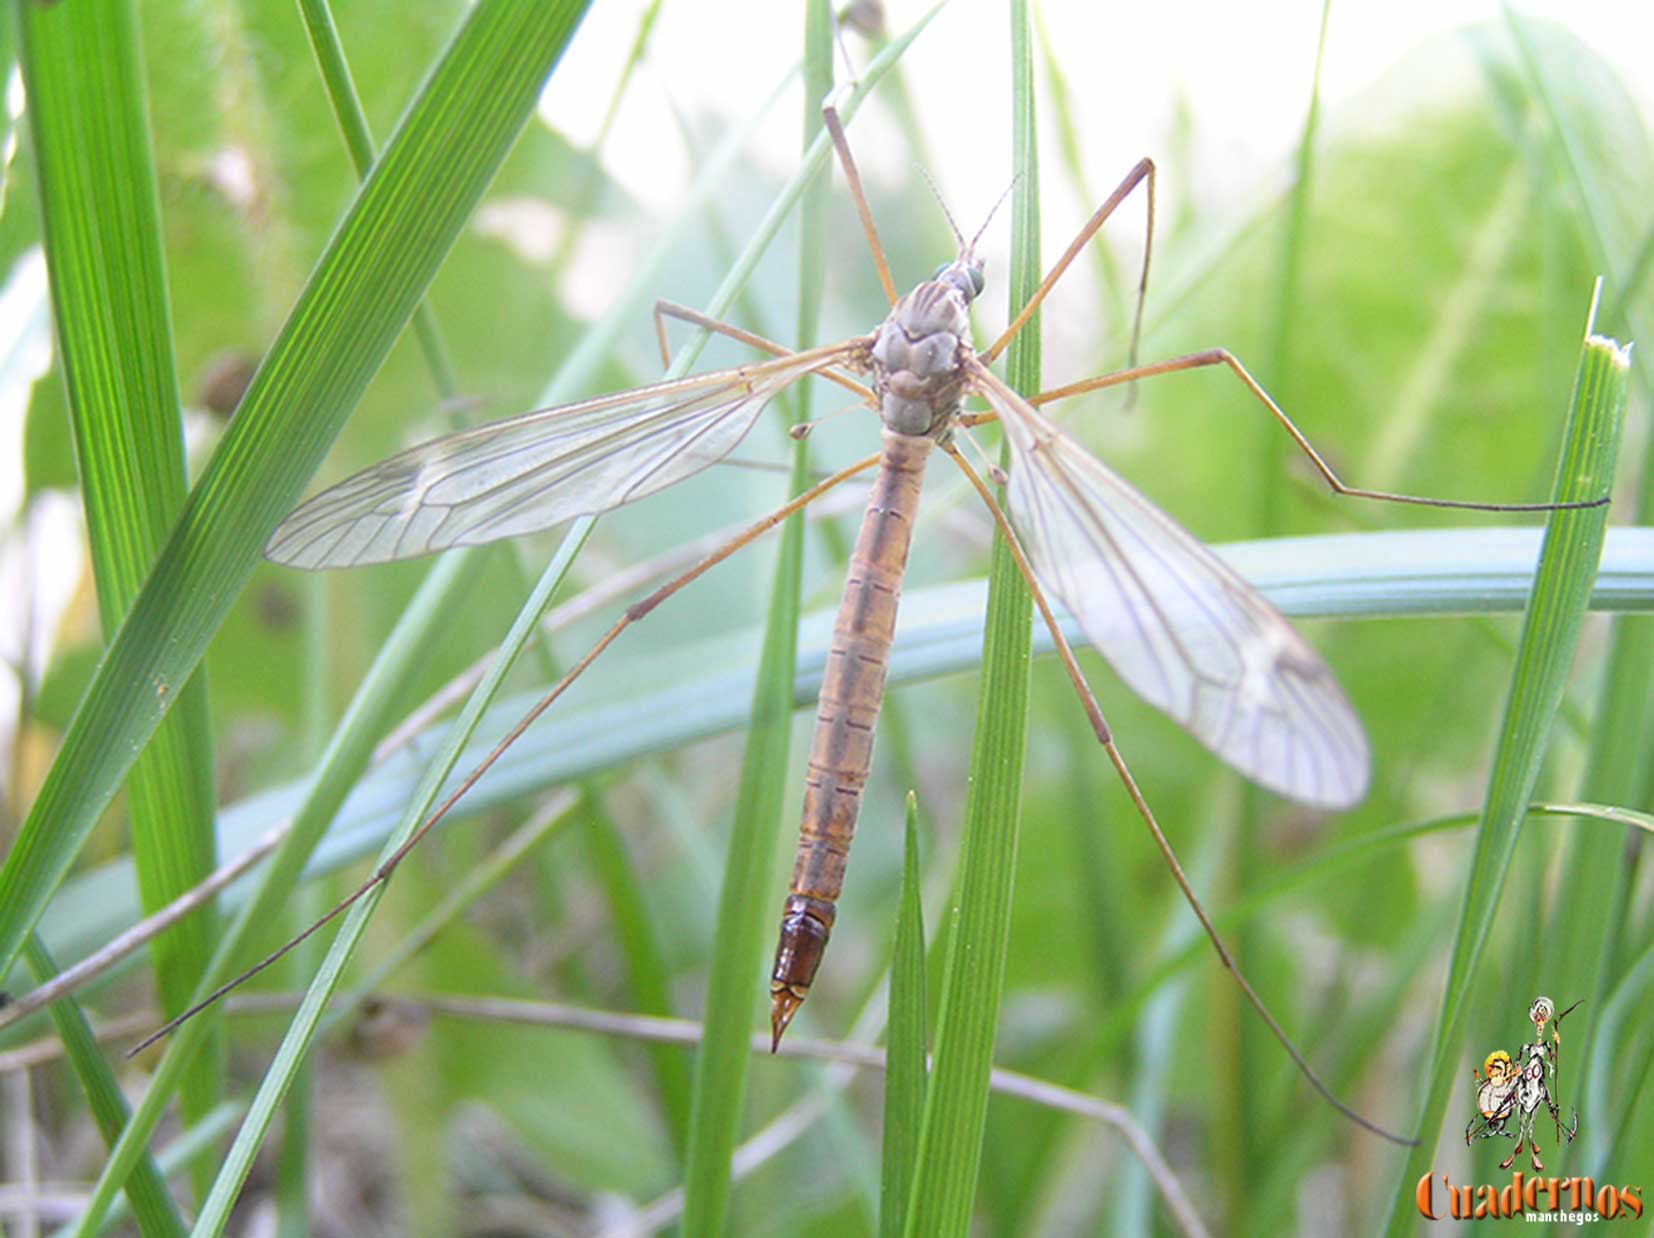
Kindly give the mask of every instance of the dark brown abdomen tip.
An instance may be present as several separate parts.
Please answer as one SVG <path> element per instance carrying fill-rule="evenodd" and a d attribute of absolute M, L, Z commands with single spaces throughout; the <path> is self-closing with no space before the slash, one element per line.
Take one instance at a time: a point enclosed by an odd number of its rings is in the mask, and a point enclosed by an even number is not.
<path fill-rule="evenodd" d="M 794 894 L 789 895 L 784 906 L 780 936 L 771 977 L 772 1053 L 796 1011 L 806 998 L 824 953 L 835 915 L 834 905 L 824 900 Z"/>

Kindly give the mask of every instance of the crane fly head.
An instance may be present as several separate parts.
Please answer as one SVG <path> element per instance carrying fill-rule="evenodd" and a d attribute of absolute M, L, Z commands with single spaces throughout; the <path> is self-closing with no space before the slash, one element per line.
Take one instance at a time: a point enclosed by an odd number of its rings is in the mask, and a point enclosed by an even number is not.
<path fill-rule="evenodd" d="M 957 290 L 968 305 L 982 292 L 985 285 L 983 260 L 966 248 L 954 261 L 940 265 L 931 276 L 932 282 L 945 284 Z"/>

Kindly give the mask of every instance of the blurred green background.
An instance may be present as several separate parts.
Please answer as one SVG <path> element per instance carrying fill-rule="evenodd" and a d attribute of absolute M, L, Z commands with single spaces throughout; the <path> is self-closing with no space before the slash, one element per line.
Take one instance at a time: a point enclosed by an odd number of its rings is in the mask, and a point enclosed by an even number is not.
<path fill-rule="evenodd" d="M 1446 497 L 1535 502 L 1548 494 L 1593 279 L 1605 278 L 1597 330 L 1626 341 L 1654 317 L 1650 78 L 1632 82 L 1566 25 L 1496 13 L 1331 80 L 1305 147 L 1319 11 L 1306 5 L 1269 9 L 1280 36 L 1236 71 L 1232 89 L 1280 94 L 1288 127 L 1241 142 L 1216 90 L 1169 87 L 1094 135 L 1112 64 L 1177 65 L 1182 39 L 1095 48 L 1054 24 L 1039 50 L 1045 249 L 1052 256 L 1138 153 L 1156 157 L 1162 179 L 1141 355 L 1148 360 L 1221 344 L 1240 356 L 1351 484 Z M 1080 657 L 1133 769 L 1213 912 L 1244 908 L 1227 926 L 1247 974 L 1336 1093 L 1379 1122 L 1405 1130 L 1415 1113 L 1473 840 L 1461 825 L 1338 859 L 1342 846 L 1479 805 L 1520 619 L 1510 615 L 1303 623 L 1365 720 L 1374 752 L 1373 790 L 1357 810 L 1329 820 L 1254 792 L 1122 687 L 1091 652 Z M 999 1063 L 1128 1106 L 1216 1232 L 1372 1230 L 1394 1204 L 1402 1158 L 1315 1098 L 1224 976 L 1126 801 L 1054 659 L 1037 662 Z M 755 663 L 774 550 L 761 542 L 630 630 L 570 696 L 559 750 L 414 854 L 381 907 L 357 967 L 368 969 L 574 773 L 583 797 L 495 889 L 454 916 L 384 991 L 518 996 L 614 1011 L 636 1010 L 634 921 L 616 910 L 613 844 L 638 890 L 675 1014 L 700 1013 L 741 737 L 730 718 L 733 676 Z M 576 38 L 548 98 L 445 264 L 429 296 L 468 422 L 530 408 L 598 317 L 635 294 L 703 305 L 794 166 L 798 84 L 762 112 L 798 51 L 734 11 L 676 13 L 668 0 L 654 30 L 635 5 Z M 317 1233 L 581 1233 L 624 1220 L 680 1180 L 672 1081 L 688 1051 L 433 1014 L 428 1032 L 381 1059 L 341 1035 L 324 1039 L 311 1081 L 310 1221 Z M 215 390 L 258 361 L 357 186 L 297 18 L 283 5 L 139 6 L 191 468 L 206 460 L 234 401 Z M 276 820 L 389 629 L 428 568 L 414 563 L 317 577 L 261 567 L 207 657 L 222 824 L 244 840 Z M 1632 830 L 1593 819 L 1534 818 L 1524 833 L 1469 1005 L 1463 1095 L 1452 1103 L 1435 1166 L 1458 1182 L 1496 1181 L 1503 1140 L 1462 1147 L 1471 1065 L 1524 1037 L 1529 1000 L 1608 994 L 1647 1009 L 1651 882 Z M 1073 402 L 1063 424 L 1208 542 L 1348 530 L 1500 526 L 1507 518 L 1330 500 L 1283 436 L 1226 373 L 1208 370 Z M 947 224 L 914 164 L 932 172 L 963 230 L 973 232 L 1008 180 L 1007 114 L 998 6 L 960 0 L 926 30 L 850 130 L 899 286 L 953 255 Z M 794 1036 L 869 1039 L 890 954 L 906 792 L 918 791 L 927 928 L 937 938 L 956 853 L 976 695 L 969 668 L 907 682 L 890 694 L 833 947 Z M 810 1107 L 809 1134 L 773 1144 L 732 1195 L 734 1233 L 859 1233 L 875 1227 L 879 1172 L 879 1078 L 778 1058 L 753 1065 L 744 1132 Z M 1159 1232 L 1170 1225 L 1138 1163 L 1108 1129 L 1050 1107 L 998 1096 L 991 1105 L 976 1211 L 983 1233 Z M 1570 1017 L 1561 1100 L 1581 1112 L 1581 1140 L 1549 1163 L 1611 1181 L 1654 1182 L 1650 1028 L 1588 1007 Z M 729 465 L 604 519 L 575 566 L 569 597 L 780 502 L 787 448 L 779 419 L 767 417 Z M 1650 808 L 1650 705 L 1636 701 L 1619 775 L 1600 767 L 1609 652 L 1634 641 L 1611 675 L 1646 675 L 1650 620 L 1590 618 L 1538 797 Z M 15 830 L 99 655 L 97 612 L 83 580 L 23 659 L 2 826 Z M 1143 214 L 1134 197 L 1049 303 L 1044 373 L 1052 385 L 1124 365 Z M 387 135 L 463 6 L 339 3 L 339 32 L 374 133 Z M 410 334 L 389 357 L 320 473 L 328 482 L 448 425 L 426 358 Z M 118 805 L 43 925 L 67 964 L 137 917 Z M 409 712 L 496 643 L 525 592 L 510 550 L 498 549 L 402 691 Z M 355 884 L 420 756 L 391 756 L 384 790 L 351 803 L 272 945 Z M 908 591 L 981 576 L 992 524 L 940 468 L 929 480 Z M 23 490 L 7 536 L 26 539 L 30 512 L 77 481 L 60 377 L 35 383 L 20 434 Z M 847 195 L 832 194 L 822 339 L 866 331 L 885 311 Z M 49 1066 L 29 1075 L 47 1179 L 87 1181 L 101 1157 L 70 1076 Z M 785 342 L 795 317 L 797 238 L 786 225 L 743 294 L 735 322 Z M 833 605 L 856 518 L 852 497 L 809 527 L 805 610 Z M 1647 370 L 1637 361 L 1613 523 L 1647 521 Z M 593 393 L 650 381 L 661 369 L 645 307 L 581 381 Z M 0 260 L 16 273 L 40 235 L 27 148 L 8 162 Z M 258 1079 L 280 1025 L 239 1015 L 228 1022 L 231 1091 Z M 869 451 L 871 419 L 851 415 L 812 436 L 812 467 L 825 470 Z M 989 223 L 982 340 L 1003 321 L 1005 213 Z M 151 982 L 139 965 L 87 996 L 105 1016 L 148 1007 Z M 558 658 L 572 662 L 645 583 L 556 632 Z M 709 202 L 690 200 L 691 178 L 744 126 L 757 126 Z M 247 1225 L 275 1199 L 273 1150 L 243 1196 Z M 743 111 L 679 89 L 698 75 L 738 84 Z M 1576 939 L 1585 910 L 1618 900 L 1614 939 Z M 613 93 L 624 88 L 613 152 L 592 146 Z M 1326 33 L 1330 67 L 1353 59 L 1335 5 Z M 658 144 L 652 185 L 638 189 L 639 132 Z M 812 709 L 795 714 L 791 763 L 801 775 Z M 667 229 L 681 229 L 642 288 L 645 259 Z M 1192 45 L 1216 39 L 1192 5 L 1182 20 Z M 746 351 L 715 340 L 701 366 L 734 363 Z M 849 57 L 864 64 L 878 39 L 847 31 Z M 1599 1087 L 1589 1097 L 1577 1069 L 1588 1041 Z M 546 681 L 532 657 L 513 681 L 525 693 Z M 299 982 L 284 964 L 257 986 L 285 992 Z M 556 541 L 546 535 L 518 551 L 534 568 Z M 6 1048 L 45 1031 L 38 1021 L 5 1030 Z M 895 5 L 893 33 L 920 16 Z"/>

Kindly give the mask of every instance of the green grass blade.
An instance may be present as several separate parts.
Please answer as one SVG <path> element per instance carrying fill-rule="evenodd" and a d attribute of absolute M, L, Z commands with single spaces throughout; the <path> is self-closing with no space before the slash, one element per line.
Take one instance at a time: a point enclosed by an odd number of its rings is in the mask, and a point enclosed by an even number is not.
<path fill-rule="evenodd" d="M 185 498 L 184 452 L 157 195 L 134 14 L 129 2 L 102 7 L 31 6 L 23 11 L 23 61 L 46 254 L 99 606 L 105 633 L 113 633 L 140 586 Z M 215 786 L 205 677 L 197 674 L 183 684 L 176 704 L 127 779 L 133 855 L 143 907 L 152 912 L 203 879 L 214 867 Z M 152 946 L 162 1007 L 170 1015 L 183 1009 L 208 960 L 216 925 L 213 912 L 206 908 L 160 935 Z M 222 1086 L 222 1049 L 200 1055 L 183 1086 L 185 1119 L 192 1122 L 216 1106 Z"/>
<path fill-rule="evenodd" d="M 107 1144 L 114 1145 L 129 1116 L 128 1105 L 82 1010 L 72 999 L 61 999 L 50 1006 L 53 1023 L 67 1059 L 85 1091 L 91 1112 Z M 167 1189 L 166 1182 L 153 1158 L 146 1153 L 128 1183 L 127 1196 L 131 1212 L 145 1238 L 183 1234 L 187 1231 Z M 32 935 L 25 945 L 24 960 L 36 984 L 43 983 L 57 974 L 57 967 L 45 947 Z"/>
<path fill-rule="evenodd" d="M 969 1226 L 979 1168 L 1008 942 L 1028 715 L 1031 603 L 1015 563 L 1002 541 L 996 540 L 992 558 L 969 792 L 965 809 L 959 903 L 952 922 L 938 1021 L 934 1070 L 928 1088 L 905 1230 L 908 1235 L 965 1234 Z M 1028 300 L 1041 277 L 1038 220 L 1039 197 L 1030 36 L 1025 4 L 1014 0 L 1011 17 L 1013 163 L 1018 177 L 1013 195 L 1009 301 L 1012 317 Z M 1007 354 L 1007 376 L 1012 386 L 1029 395 L 1040 390 L 1039 320 L 1036 315 L 1012 342 Z"/>
<path fill-rule="evenodd" d="M 1232 931 L 1262 917 L 1301 889 L 1326 888 L 1349 871 L 1372 865 L 1385 853 L 1399 851 L 1407 844 L 1424 837 L 1469 828 L 1478 824 L 1479 813 L 1468 813 L 1374 831 L 1275 874 L 1212 915 L 1219 931 Z M 1162 955 L 1154 965 L 1110 1003 L 1107 1016 L 1095 1023 L 1089 1054 L 1094 1060 L 1109 1057 L 1136 1026 L 1141 1011 L 1161 986 L 1181 971 L 1203 965 L 1209 960 L 1209 944 L 1202 936 Z M 1654 816 L 1614 806 L 1587 804 L 1533 804 L 1525 807 L 1529 817 L 1572 817 L 1654 833 Z M 1607 834 L 1624 846 L 1623 831 L 1588 831 Z"/>
<path fill-rule="evenodd" d="M 351 1017 L 361 1004 L 381 989 L 392 976 L 467 912 L 543 842 L 572 824 L 580 803 L 577 794 L 568 792 L 557 794 L 528 821 L 466 872 L 419 920 L 385 956 L 377 960 L 330 1009 L 329 1024 Z M 617 925 L 617 935 L 626 930 Z"/>
<path fill-rule="evenodd" d="M 1606 328 L 1646 339 L 1648 303 L 1642 292 L 1654 253 L 1654 232 L 1639 209 L 1628 218 L 1612 209 L 1617 189 L 1600 183 L 1618 161 L 1620 154 L 1591 150 L 1593 134 L 1571 118 L 1528 21 L 1508 8 L 1503 19 L 1519 51 L 1528 94 L 1548 121 L 1537 144 L 1556 180 L 1578 198 L 1606 276 L 1604 315 Z M 1609 991 L 1623 973 L 1628 950 L 1638 934 L 1626 921 L 1633 908 L 1638 866 L 1621 862 L 1620 841 L 1599 830 L 1570 834 L 1562 853 L 1560 873 L 1545 929 L 1540 975 L 1575 977 L 1590 1009 L 1603 1012 Z M 1602 678 L 1601 697 L 1593 723 L 1579 794 L 1604 803 L 1646 804 L 1647 738 L 1654 724 L 1654 624 L 1616 620 L 1612 624 Z M 1627 474 L 1636 480 L 1634 523 L 1654 526 L 1654 441 L 1643 435 L 1639 466 Z M 1577 1080 L 1591 1073 L 1596 1044 L 1616 1041 L 1594 1035 L 1581 1043 L 1570 1064 Z M 1649 379 L 1647 353 L 1632 355 L 1632 382 Z M 1640 244 L 1627 244 L 1627 224 L 1644 228 Z M 1612 886 L 1604 892 L 1603 881 L 1611 873 Z M 1594 1121 L 1587 1142 L 1600 1129 Z"/>
<path fill-rule="evenodd" d="M 633 986 L 633 1006 L 641 1011 L 667 1016 L 673 1014 L 657 937 L 647 915 L 639 884 L 603 800 L 602 790 L 589 779 L 581 788 L 590 825 L 584 835 L 591 864 L 604 890 Z M 335 115 L 357 174 L 365 177 L 374 159 L 373 141 L 329 8 L 319 0 L 300 0 L 300 11 Z M 651 1045 L 647 1050 L 652 1060 L 661 1105 L 680 1153 L 688 1130 L 688 1069 L 682 1053 L 666 1046 Z M 458 391 L 436 316 L 427 302 L 416 309 L 412 325 L 440 398 L 451 400 Z M 601 183 L 594 160 L 579 195 L 584 205 L 573 212 L 574 219 L 551 266 L 554 280 L 561 277 Z M 600 151 L 658 9 L 658 4 L 646 14 L 592 150 Z M 521 540 L 512 545 L 516 579 L 526 593 L 536 572 L 529 566 L 530 548 Z M 451 916 L 490 885 L 474 870 L 466 880 L 462 897 L 444 900 Z M 548 637 L 542 632 L 538 645 L 541 667 L 549 683 L 558 676 Z M 289 1139 L 294 1124 L 293 1105 L 305 1095 L 302 1073 L 289 1097 L 284 1139 Z M 434 913 L 423 928 L 446 922 Z M 374 974 L 386 974 L 390 967 L 382 963 Z"/>
<path fill-rule="evenodd" d="M 299 0 L 299 11 L 317 63 L 317 67 L 353 165 L 359 178 L 365 178 L 373 166 L 375 151 L 371 132 L 326 0 Z M 415 309 L 412 326 L 431 372 L 438 395 L 445 401 L 454 398 L 458 389 L 436 319 L 428 304 L 422 303 Z"/>
<path fill-rule="evenodd" d="M 1461 1081 L 1457 1069 L 1466 1001 L 1498 910 L 1499 898 L 1575 653 L 1577 638 L 1606 532 L 1606 507 L 1552 513 L 1548 522 L 1532 594 L 1524 622 L 1447 977 L 1417 1129 L 1421 1143 L 1409 1154 L 1393 1197 L 1388 1224 L 1390 1233 L 1412 1232 L 1410 1184 L 1431 1170 L 1450 1092 Z M 1562 502 L 1591 499 L 1606 493 L 1611 486 L 1627 391 L 1630 350 L 1593 333 L 1595 300 L 1580 358 L 1553 499 Z"/>
<path fill-rule="evenodd" d="M 261 367 L 76 712 L 58 756 L 0 875 L 0 972 L 6 970 L 103 809 L 196 664 L 256 563 L 269 532 L 289 509 L 394 341 L 529 113 L 585 6 L 572 0 L 524 7 L 497 0 L 475 6 L 405 116 L 335 235 Z"/>
<path fill-rule="evenodd" d="M 800 569 L 801 528 L 790 521 L 784 529 L 755 684 L 726 870 L 720 893 L 714 958 L 708 982 L 705 1040 L 696 1060 L 692 1129 L 686 1173 L 685 1228 L 690 1233 L 716 1232 L 723 1226 L 728 1204 L 730 1158 L 735 1145 L 748 1067 L 747 1038 L 751 1028 L 766 924 L 780 903 L 771 897 L 777 825 L 782 803 L 796 651 L 798 609 L 796 576 Z M 940 9 L 938 4 L 866 66 L 853 93 L 841 102 L 840 115 L 847 124 L 863 100 Z M 830 143 L 824 130 L 808 145 L 798 173 L 760 224 L 760 236 L 771 233 L 829 159 Z M 743 286 L 756 260 L 755 246 L 749 245 L 718 291 L 709 312 L 719 315 Z M 793 479 L 800 478 L 801 457 L 794 455 Z"/>
<path fill-rule="evenodd" d="M 379 883 L 352 907 L 293 1019 L 206 1200 L 192 1233 L 203 1238 L 221 1233 L 270 1124 L 309 1049 L 343 971 L 388 884 Z M 469 737 L 482 718 L 484 709 L 526 645 L 578 548 L 571 539 L 552 560 L 504 641 L 492 666 L 468 700 L 438 760 L 427 770 L 418 793 L 407 807 L 399 829 L 387 840 L 383 859 L 401 847 L 426 818 Z"/>
<path fill-rule="evenodd" d="M 279 915 L 308 858 L 370 755 L 373 744 L 388 724 L 389 712 L 430 634 L 444 619 L 449 599 L 474 577 L 480 556 L 463 554 L 446 557 L 429 575 L 363 681 L 294 811 L 292 828 L 270 861 L 254 894 L 242 908 L 221 941 L 196 996 L 198 1000 L 229 978 L 252 937 Z M 106 1209 L 165 1111 L 170 1096 L 206 1029 L 192 1018 L 173 1034 L 126 1129 L 105 1163 L 82 1218 L 83 1233 L 96 1225 L 99 1214 Z"/>
<path fill-rule="evenodd" d="M 684 1228 L 690 1234 L 723 1232 L 728 1203 L 730 1162 L 738 1131 L 750 1054 L 748 1047 L 767 923 L 775 917 L 772 878 L 785 788 L 802 543 L 789 521 L 777 561 L 766 632 L 753 699 L 726 866 L 720 889 L 715 952 L 707 984 L 706 1032 L 696 1060 L 690 1137 L 686 1170 Z"/>
<path fill-rule="evenodd" d="M 1604 831 L 1584 831 L 1569 835 L 1562 852 L 1560 874 L 1546 932 L 1540 975 L 1578 977 L 1590 1009 L 1603 1011 L 1609 990 L 1619 982 L 1637 935 L 1633 926 L 1638 865 L 1622 862 L 1623 842 Z M 1601 696 L 1591 730 L 1586 763 L 1577 795 L 1602 803 L 1648 806 L 1648 736 L 1654 728 L 1654 625 L 1645 618 L 1614 617 L 1602 677 Z M 1654 441 L 1643 438 L 1636 522 L 1654 525 Z M 1595 1035 L 1583 1041 L 1571 1064 L 1577 1080 L 1588 1077 L 1598 1043 L 1615 1043 Z M 1602 890 L 1605 874 L 1612 874 L 1611 889 Z"/>
<path fill-rule="evenodd" d="M 309 1238 L 310 1183 L 318 1163 L 314 1157 L 319 1150 L 316 1095 L 317 1061 L 313 1058 L 304 1061 L 285 1100 L 278 1146 L 274 1152 L 273 1194 L 276 1213 L 276 1238 Z M 286 956 L 278 966 L 283 980 L 292 988 L 301 987 L 320 965 L 324 944 L 314 936 Z M 327 911 L 327 887 L 319 883 L 298 891 L 283 909 L 295 932 Z"/>
<path fill-rule="evenodd" d="M 1654 942 L 1649 942 L 1638 952 L 1629 950 L 1623 972 L 1608 992 L 1594 1021 L 1592 1057 L 1599 1066 L 1587 1076 L 1582 1069 L 1578 1077 L 1584 1081 L 1582 1110 L 1592 1116 L 1591 1127 L 1582 1130 L 1583 1155 L 1576 1171 L 1599 1178 L 1606 1177 L 1611 1155 L 1618 1161 L 1634 1143 L 1626 1137 L 1636 1121 L 1638 1108 L 1654 1065 L 1654 1042 L 1645 1037 L 1640 1050 L 1625 1053 L 1624 1071 L 1604 1066 L 1616 1046 L 1635 1044 L 1627 1026 L 1648 1008 L 1648 991 L 1654 982 Z M 1634 1080 L 1628 1089 L 1621 1080 Z"/>
<path fill-rule="evenodd" d="M 659 929 L 651 916 L 648 896 L 625 846 L 625 841 L 602 799 L 593 797 L 595 779 L 581 785 L 585 806 L 586 857 L 600 885 L 614 929 L 614 939 L 625 960 L 633 1006 L 639 1013 L 669 1017 L 675 1013 L 668 966 Z M 648 1045 L 645 1050 L 649 1056 L 662 1116 L 679 1159 L 684 1158 L 692 1123 L 692 1080 L 689 1062 L 676 1046 Z"/>
<path fill-rule="evenodd" d="M 879 1231 L 885 1238 L 901 1235 L 923 1115 L 927 1068 L 925 950 L 916 795 L 908 792 L 903 873 L 890 978 L 882 1134 L 882 1168 Z"/>
<path fill-rule="evenodd" d="M 705 1036 L 696 1056 L 685 1183 L 684 1230 L 690 1234 L 722 1233 L 727 1224 L 731 1160 L 738 1135 L 751 1057 L 747 1047 L 768 923 L 773 924 L 777 899 L 769 897 L 786 782 L 801 599 L 804 519 L 796 513 L 782 525 L 725 869 L 720 888 L 714 955 L 708 975 Z M 804 61 L 805 153 L 824 132 L 818 108 L 832 86 L 832 45 L 829 10 L 824 0 L 806 6 Z M 818 178 L 805 191 L 801 205 L 799 330 L 813 332 L 817 321 L 825 241 L 823 181 Z M 807 486 L 806 439 L 793 447 L 789 494 Z"/>
<path fill-rule="evenodd" d="M 216 1162 L 217 1150 L 226 1136 L 232 1132 L 243 1111 L 243 1106 L 227 1100 L 205 1118 L 174 1136 L 154 1157 L 163 1178 L 170 1178 L 192 1168 L 199 1161 L 210 1167 Z M 116 1200 L 106 1219 L 103 1232 L 108 1232 L 132 1218 L 133 1211 L 125 1195 Z"/>

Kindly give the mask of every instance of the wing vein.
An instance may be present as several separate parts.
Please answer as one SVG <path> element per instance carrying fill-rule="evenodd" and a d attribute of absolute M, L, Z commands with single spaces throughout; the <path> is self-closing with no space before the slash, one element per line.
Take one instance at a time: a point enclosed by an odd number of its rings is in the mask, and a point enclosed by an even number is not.
<path fill-rule="evenodd" d="M 979 364 L 971 369 L 970 386 L 990 404 L 1004 426 L 1013 461 L 1007 497 L 1010 515 L 1041 585 L 1070 611 L 1089 641 L 1134 691 L 1165 712 L 1232 767 L 1270 789 L 1317 807 L 1347 807 L 1361 798 L 1368 776 L 1368 753 L 1360 725 L 1331 672 L 1274 607 L 1202 544 Z"/>

